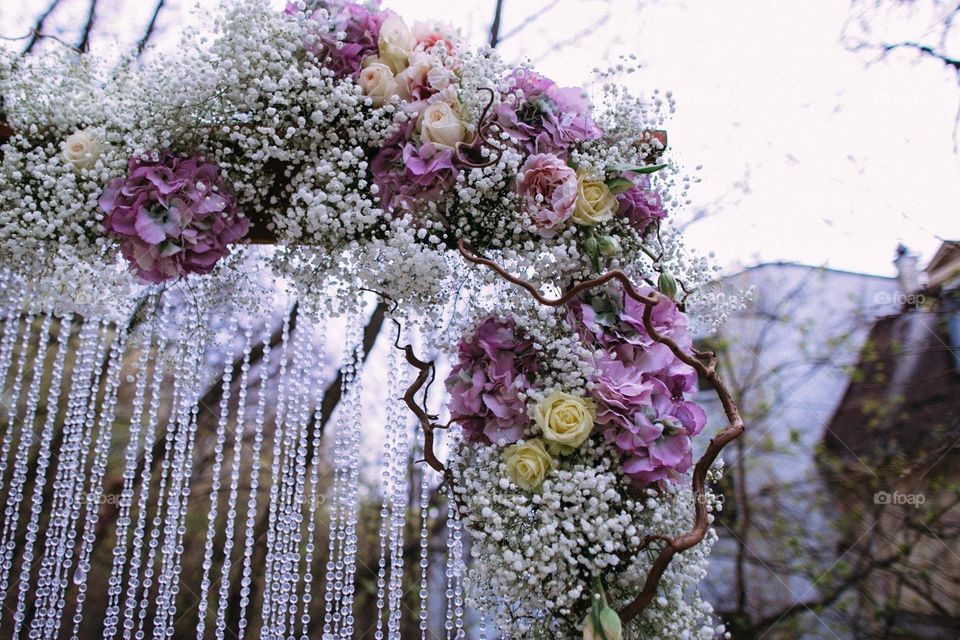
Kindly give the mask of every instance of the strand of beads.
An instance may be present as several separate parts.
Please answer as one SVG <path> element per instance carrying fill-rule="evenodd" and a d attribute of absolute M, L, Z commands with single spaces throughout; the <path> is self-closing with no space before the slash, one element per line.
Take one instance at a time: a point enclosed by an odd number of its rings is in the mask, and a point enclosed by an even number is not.
<path fill-rule="evenodd" d="M 109 339 L 109 325 L 99 320 L 87 320 L 81 333 L 81 341 L 72 377 L 66 417 L 63 428 L 63 440 L 53 485 L 54 491 L 43 557 L 38 580 L 36 613 L 31 625 L 30 637 L 49 637 L 57 633 L 63 608 L 61 604 L 68 583 L 67 576 L 72 565 L 73 541 L 75 537 L 74 525 L 79 517 L 82 487 L 85 478 L 86 456 L 88 452 L 105 352 Z"/>
<path fill-rule="evenodd" d="M 207 516 L 208 523 L 205 541 L 197 619 L 197 639 L 202 640 L 204 635 L 209 592 L 211 584 L 210 573 L 213 561 L 214 540 L 217 530 L 217 521 L 222 468 L 224 457 L 224 449 L 229 418 L 229 409 L 232 387 L 235 352 L 235 342 L 234 338 L 238 331 L 238 324 L 235 318 L 231 318 L 228 328 L 227 349 L 225 355 L 225 362 L 221 377 L 221 384 L 218 420 L 215 435 L 213 467 L 211 471 L 210 506 Z M 243 360 L 241 366 L 240 394 L 244 394 L 246 387 L 246 376 L 249 366 L 250 344 L 250 332 L 246 331 L 243 349 Z M 224 540 L 224 563 L 229 564 L 233 539 L 229 530 Z M 239 442 L 235 442 L 235 452 L 240 450 Z M 239 421 L 238 431 L 242 432 L 242 421 Z M 242 410 L 242 397 L 237 411 Z M 232 520 L 228 515 L 228 527 Z"/>
<path fill-rule="evenodd" d="M 48 398 L 56 398 L 52 404 L 48 399 L 48 409 L 41 433 L 37 457 L 35 479 L 30 507 L 30 514 L 21 555 L 21 569 L 16 610 L 14 614 L 14 629 L 11 638 L 19 638 L 25 619 L 34 558 L 34 549 L 40 527 L 40 519 L 43 508 L 43 496 L 46 485 L 47 473 L 51 459 L 56 420 L 59 410 L 64 368 L 72 331 L 72 314 L 67 314 L 60 320 L 57 335 L 57 351 L 52 370 Z"/>
<path fill-rule="evenodd" d="M 129 427 L 129 439 L 124 455 L 123 483 L 118 506 L 116 538 L 110 575 L 108 582 L 108 601 L 105 613 L 103 637 L 106 640 L 116 635 L 120 618 L 120 597 L 123 591 L 122 583 L 128 556 L 127 540 L 130 529 L 138 455 L 142 447 L 150 446 L 150 443 L 141 443 L 141 436 L 144 430 L 145 407 L 147 386 L 150 378 L 150 365 L 156 329 L 155 321 L 150 321 L 147 333 L 139 345 L 140 353 L 136 366 L 135 389 L 132 412 Z"/>
<path fill-rule="evenodd" d="M 155 634 L 160 630 L 165 634 L 172 634 L 174 621 L 176 617 L 176 597 L 180 587 L 181 560 L 183 555 L 182 540 L 186 528 L 184 522 L 186 518 L 192 473 L 193 448 L 196 436 L 200 378 L 202 370 L 204 347 L 201 319 L 208 314 L 192 308 L 185 329 L 187 337 L 181 344 L 181 348 L 177 355 L 178 364 L 183 364 L 177 376 L 183 378 L 181 383 L 182 391 L 176 407 L 175 426 L 175 450 L 170 473 L 170 487 L 167 493 L 167 514 L 164 530 L 164 544 L 162 550 L 161 574 L 158 583 L 160 588 L 156 603 L 157 614 L 154 622 Z"/>
<path fill-rule="evenodd" d="M 248 327 L 243 330 L 242 361 L 240 367 L 240 377 L 238 394 L 232 458 L 221 566 L 220 583 L 218 589 L 218 604 L 216 612 L 215 633 L 218 638 L 223 638 L 226 628 L 226 613 L 229 594 L 229 580 L 233 564 L 232 555 L 236 530 L 237 508 L 241 470 L 243 446 L 246 428 L 248 384 L 252 347 L 252 329 Z M 208 526 L 215 531 L 216 519 L 212 518 Z M 224 421 L 225 432 L 229 430 L 228 422 Z M 231 335 L 236 332 L 236 328 L 232 328 Z M 228 408 L 224 406 L 224 410 L 229 414 Z M 211 505 L 215 504 L 211 496 Z"/>
<path fill-rule="evenodd" d="M 274 589 L 273 574 L 281 474 L 281 460 L 283 452 L 283 443 L 287 398 L 287 367 L 289 360 L 290 326 L 290 316 L 286 316 L 283 321 L 282 332 L 282 348 L 279 374 L 277 382 L 277 393 L 273 456 L 268 512 L 268 522 L 266 538 L 266 559 L 264 577 L 264 592 L 262 608 L 262 626 L 269 637 L 273 618 L 272 606 Z"/>
<path fill-rule="evenodd" d="M 390 536 L 391 547 L 390 561 L 389 620 L 388 628 L 390 640 L 399 640 L 402 614 L 402 601 L 404 590 L 403 574 L 404 570 L 404 545 L 407 516 L 407 505 L 409 486 L 408 475 L 408 464 L 411 458 L 409 432 L 409 412 L 401 397 L 408 385 L 410 370 L 398 349 L 393 349 L 391 353 L 393 360 L 391 364 L 391 382 L 389 412 L 390 420 L 389 431 L 394 434 L 393 465 L 391 470 L 392 476 L 392 494 L 390 504 L 391 511 L 390 516 L 391 523 Z M 401 327 L 405 324 L 401 318 Z"/>
<path fill-rule="evenodd" d="M 316 530 L 317 508 L 323 498 L 319 492 L 319 468 L 321 460 L 321 445 L 325 426 L 322 422 L 322 397 L 316 399 L 312 422 L 313 427 L 312 440 L 312 454 L 310 462 L 310 487 L 304 565 L 301 624 L 302 622 L 301 640 L 309 640 L 310 610 L 312 600 L 313 562 L 316 545 Z M 310 375 L 313 388 L 317 390 L 324 388 L 321 363 L 324 361 L 326 333 L 326 322 L 322 320 L 316 324 L 315 339 L 319 346 L 316 364 Z"/>
<path fill-rule="evenodd" d="M 95 529 L 99 520 L 100 506 L 103 493 L 103 480 L 106 473 L 120 384 L 120 379 L 127 339 L 126 326 L 116 328 L 116 334 L 110 350 L 104 391 L 97 428 L 97 438 L 94 444 L 93 455 L 87 492 L 81 504 L 85 509 L 84 525 L 75 573 L 73 580 L 77 588 L 71 640 L 77 640 L 82 619 L 88 587 L 87 577 L 90 572 L 90 560 L 95 540 Z"/>
<path fill-rule="evenodd" d="M 131 542 L 130 564 L 124 601 L 123 628 L 123 640 L 131 640 L 134 634 L 138 606 L 141 601 L 138 597 L 141 581 L 141 569 L 145 565 L 144 550 L 148 545 L 146 539 L 148 528 L 148 507 L 154 467 L 154 451 L 160 419 L 159 417 L 161 394 L 166 372 L 166 360 L 164 356 L 171 342 L 163 336 L 162 330 L 166 325 L 168 307 L 164 306 L 159 317 L 156 321 L 157 331 L 157 342 L 154 354 L 154 367 L 152 380 L 150 386 L 150 396 L 142 455 L 143 464 L 140 476 L 140 489 L 136 503 L 136 523 L 133 530 Z"/>
<path fill-rule="evenodd" d="M 13 460 L 13 472 L 8 490 L 2 525 L 0 529 L 0 602 L 5 602 L 13 563 L 13 553 L 16 547 L 14 540 L 19 524 L 19 514 L 30 461 L 29 459 L 34 437 L 34 422 L 41 397 L 41 385 L 44 375 L 49 333 L 53 319 L 52 311 L 44 315 L 37 337 L 37 349 L 30 366 L 31 376 L 27 390 L 25 411 L 22 420 L 8 421 L 7 435 L 14 432 L 19 424 L 20 434 Z M 21 390 L 17 389 L 11 403 L 11 410 L 16 418 L 16 408 Z M 25 362 L 27 354 L 21 352 L 19 362 Z"/>
<path fill-rule="evenodd" d="M 254 423 L 254 437 L 251 458 L 250 481 L 250 491 L 248 496 L 245 528 L 237 636 L 237 640 L 243 640 L 248 623 L 246 615 L 250 600 L 250 589 L 252 570 L 252 560 L 255 544 L 255 533 L 261 466 L 261 454 L 264 437 L 265 411 L 267 396 L 267 386 L 271 360 L 270 328 L 265 327 L 261 343 L 263 352 L 259 366 L 259 382 L 257 408 Z M 226 616 L 230 583 L 229 568 L 225 563 L 223 570 L 217 616 L 217 640 L 223 640 L 226 630 Z"/>

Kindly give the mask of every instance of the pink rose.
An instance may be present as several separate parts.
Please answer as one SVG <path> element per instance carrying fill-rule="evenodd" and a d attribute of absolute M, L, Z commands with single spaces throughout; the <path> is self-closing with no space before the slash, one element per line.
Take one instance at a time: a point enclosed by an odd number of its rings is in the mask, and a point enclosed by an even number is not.
<path fill-rule="evenodd" d="M 523 200 L 523 207 L 543 237 L 553 237 L 556 232 L 573 214 L 576 206 L 578 185 L 576 172 L 562 160 L 553 154 L 536 154 L 529 157 L 522 167 L 518 177 L 518 192 Z"/>

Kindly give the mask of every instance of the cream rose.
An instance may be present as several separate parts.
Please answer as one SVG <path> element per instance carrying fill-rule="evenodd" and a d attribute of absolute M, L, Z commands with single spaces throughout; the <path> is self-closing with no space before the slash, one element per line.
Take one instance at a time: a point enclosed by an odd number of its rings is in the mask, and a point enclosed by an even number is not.
<path fill-rule="evenodd" d="M 467 134 L 465 126 L 447 102 L 435 102 L 427 107 L 421 115 L 420 126 L 421 141 L 430 142 L 440 148 L 453 149 L 459 142 L 464 142 Z"/>
<path fill-rule="evenodd" d="M 593 430 L 595 417 L 595 407 L 592 400 L 578 397 L 564 392 L 556 391 L 536 404 L 533 410 L 533 418 L 542 431 L 542 436 L 551 450 L 561 454 L 571 453 L 587 439 Z"/>
<path fill-rule="evenodd" d="M 75 170 L 90 169 L 94 167 L 101 154 L 101 146 L 99 140 L 87 130 L 81 130 L 73 133 L 63 142 L 63 156 L 68 163 L 72 164 Z"/>
<path fill-rule="evenodd" d="M 610 219 L 618 207 L 618 202 L 615 196 L 603 181 L 587 179 L 586 173 L 578 170 L 578 194 L 576 206 L 572 219 L 578 224 L 586 226 L 592 226 Z"/>
<path fill-rule="evenodd" d="M 359 83 L 365 95 L 371 98 L 375 106 L 381 106 L 393 96 L 398 94 L 398 85 L 389 66 L 380 62 L 365 64 L 359 75 Z"/>
<path fill-rule="evenodd" d="M 552 460 L 540 439 L 533 439 L 520 444 L 515 444 L 505 449 L 503 454 L 506 467 L 506 474 L 513 482 L 526 491 L 533 491 L 539 487 L 552 467 Z"/>
<path fill-rule="evenodd" d="M 407 66 L 410 54 L 416 46 L 416 40 L 402 18 L 396 14 L 392 14 L 383 21 L 380 30 L 378 45 L 380 61 L 389 66 L 393 74 L 398 74 Z"/>

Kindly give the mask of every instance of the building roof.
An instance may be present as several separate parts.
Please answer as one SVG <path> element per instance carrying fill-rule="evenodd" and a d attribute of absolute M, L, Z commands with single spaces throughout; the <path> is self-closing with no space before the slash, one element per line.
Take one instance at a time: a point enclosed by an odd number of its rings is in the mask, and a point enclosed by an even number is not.
<path fill-rule="evenodd" d="M 827 451 L 839 457 L 856 459 L 869 465 L 913 461 L 913 466 L 921 467 L 953 453 L 960 454 L 960 378 L 947 325 L 950 310 L 935 300 L 932 305 L 906 310 L 899 314 L 882 318 L 873 325 L 842 400 L 827 429 L 824 444 Z"/>

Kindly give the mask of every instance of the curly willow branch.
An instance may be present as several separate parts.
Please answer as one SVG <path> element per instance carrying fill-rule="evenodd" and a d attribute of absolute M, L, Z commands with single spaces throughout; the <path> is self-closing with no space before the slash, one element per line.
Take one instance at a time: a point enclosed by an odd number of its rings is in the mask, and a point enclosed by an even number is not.
<path fill-rule="evenodd" d="M 406 405 L 419 421 L 423 432 L 423 461 L 440 474 L 450 489 L 454 490 L 455 482 L 451 470 L 444 465 L 437 456 L 434 449 L 435 441 L 435 430 L 448 428 L 450 424 L 442 425 L 437 423 L 438 416 L 429 413 L 426 408 L 429 389 L 435 378 L 435 363 L 431 361 L 424 361 L 415 354 L 412 344 L 401 345 L 402 326 L 399 320 L 391 315 L 390 319 L 396 327 L 397 331 L 393 346 L 404 352 L 407 363 L 418 370 L 417 377 L 404 393 L 403 399 Z M 396 300 L 382 291 L 361 287 L 362 290 L 371 292 L 392 303 L 389 313 L 393 313 L 398 305 Z M 417 397 L 422 392 L 422 405 Z M 459 501 L 454 491 L 455 501 L 459 507 Z"/>
<path fill-rule="evenodd" d="M 647 539 L 641 548 L 657 540 L 664 543 L 653 563 L 639 595 L 619 612 L 622 620 L 625 624 L 638 616 L 651 602 L 666 570 L 675 555 L 699 544 L 705 537 L 709 527 L 705 485 L 707 473 L 725 446 L 740 436 L 744 430 L 743 420 L 729 391 L 716 370 L 717 359 L 715 353 L 692 350 L 688 353 L 670 338 L 659 333 L 652 323 L 652 310 L 664 297 L 658 291 L 645 296 L 636 290 L 625 273 L 617 270 L 607 272 L 593 279 L 580 282 L 555 299 L 548 298 L 540 294 L 537 287 L 529 281 L 511 274 L 495 262 L 476 253 L 461 239 L 457 242 L 460 253 L 469 262 L 487 267 L 509 282 L 525 289 L 541 304 L 552 307 L 563 306 L 580 293 L 614 280 L 619 280 L 628 296 L 645 305 L 643 317 L 644 326 L 651 339 L 668 347 L 679 360 L 692 367 L 712 385 L 722 405 L 728 425 L 711 440 L 705 452 L 694 467 L 692 486 L 695 504 L 694 523 L 689 531 L 677 537 L 652 536 Z"/>

